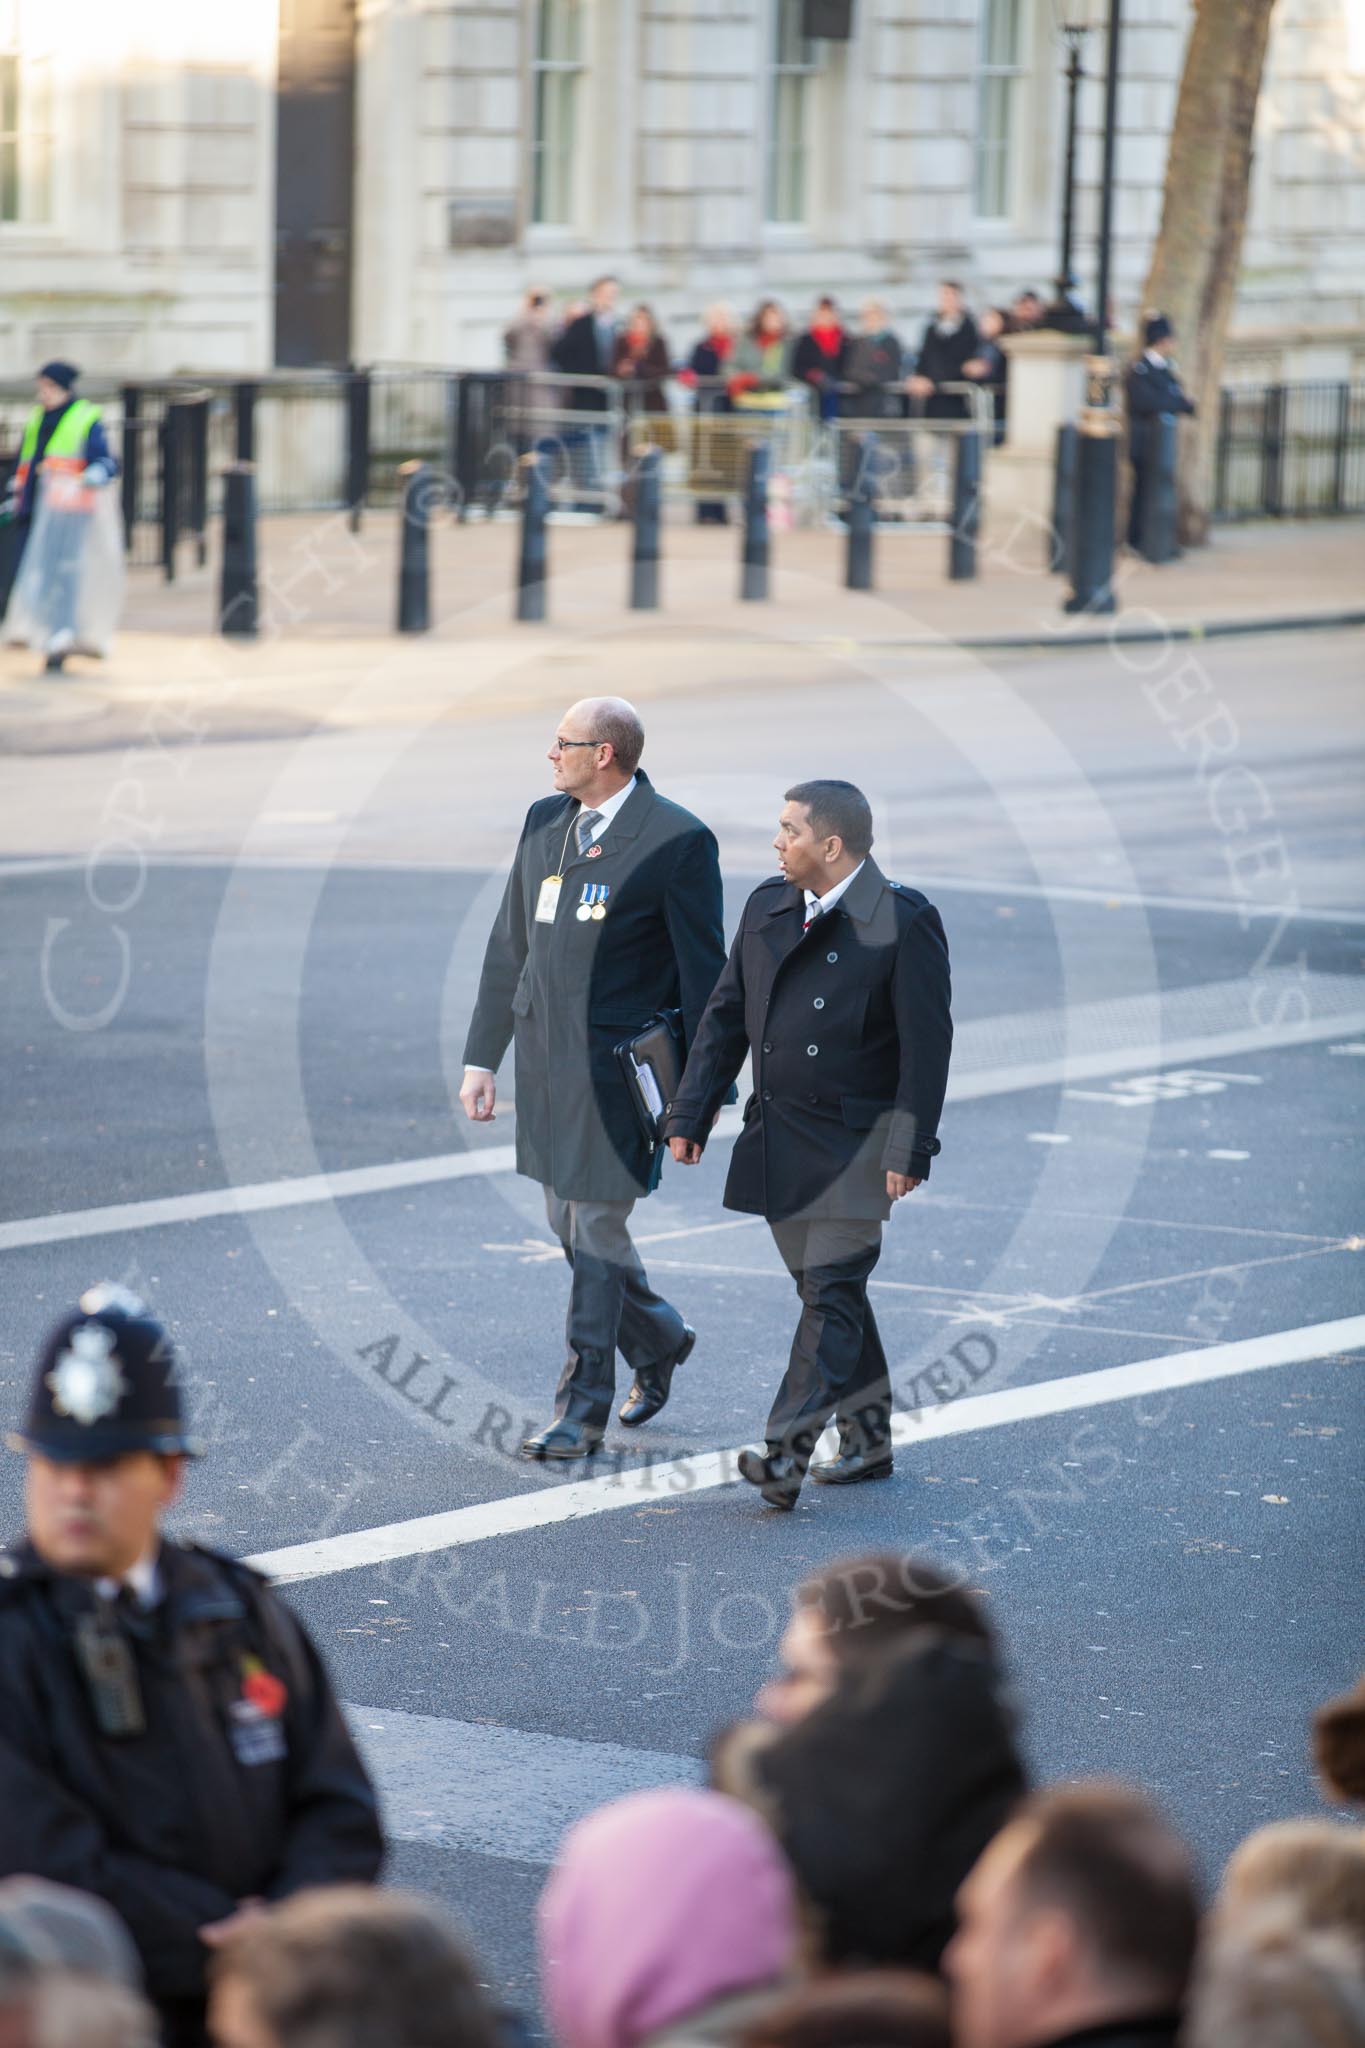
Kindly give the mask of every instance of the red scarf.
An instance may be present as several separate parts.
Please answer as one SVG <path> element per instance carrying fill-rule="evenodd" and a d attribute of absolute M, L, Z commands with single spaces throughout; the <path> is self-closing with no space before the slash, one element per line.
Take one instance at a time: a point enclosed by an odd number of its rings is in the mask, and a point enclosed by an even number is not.
<path fill-rule="evenodd" d="M 837 323 L 830 325 L 813 325 L 809 332 L 823 354 L 830 359 L 837 357 L 843 342 L 844 334 L 841 326 Z"/>

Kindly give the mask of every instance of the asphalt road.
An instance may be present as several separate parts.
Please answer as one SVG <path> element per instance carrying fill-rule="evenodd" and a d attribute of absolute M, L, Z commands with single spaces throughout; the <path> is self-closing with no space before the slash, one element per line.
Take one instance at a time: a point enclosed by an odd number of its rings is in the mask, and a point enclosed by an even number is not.
<path fill-rule="evenodd" d="M 1166 1391 L 1162 1360 L 1360 1315 L 1361 871 L 1347 683 L 1360 641 L 1209 654 L 1213 684 L 1237 697 L 1241 784 L 1224 784 L 1221 822 L 1161 720 L 1096 698 L 1114 677 L 1080 655 L 1003 677 L 1033 723 L 1028 744 L 965 764 L 922 702 L 890 746 L 886 692 L 861 682 L 839 703 L 839 766 L 885 791 L 880 829 L 899 879 L 931 873 L 953 952 L 958 1051 L 941 1159 L 890 1227 L 873 1300 L 902 1383 L 955 1356 L 972 1361 L 971 1399 L 1150 1362 L 1143 1396 L 994 1422 L 908 1443 L 891 1486 L 807 1497 L 791 1518 L 770 1517 L 742 1487 L 686 1487 L 687 1459 L 755 1438 L 792 1329 L 794 1297 L 762 1227 L 720 1209 L 723 1139 L 697 1171 L 672 1170 L 636 1222 L 652 1272 L 702 1334 L 648 1445 L 617 1432 L 605 1469 L 627 1492 L 580 1515 L 357 1564 L 345 1539 L 442 1510 L 556 1497 L 584 1473 L 544 1475 L 509 1456 L 524 1419 L 546 1415 L 566 1280 L 534 1191 L 505 1168 L 510 1119 L 473 1134 L 451 1115 L 461 1033 L 506 846 L 478 848 L 540 788 L 533 717 L 427 737 L 374 787 L 337 848 L 323 845 L 334 765 L 294 746 L 204 746 L 164 807 L 154 857 L 83 863 L 95 802 L 128 768 L 109 754 L 25 761 L 3 788 L 14 861 L 0 876 L 0 996 L 4 1051 L 0 1409 L 16 1412 L 42 1328 L 96 1276 L 139 1286 L 174 1329 L 210 1454 L 194 1471 L 183 1528 L 249 1555 L 328 1538 L 329 1563 L 288 1590 L 321 1641 L 386 1793 L 398 1876 L 452 1901 L 508 1995 L 533 2004 L 529 1911 L 564 1821 L 617 1789 L 696 1773 L 710 1735 L 745 1709 L 772 1660 L 792 1580 L 839 1552 L 895 1543 L 956 1563 L 984 1588 L 1010 1653 L 1029 1752 L 1040 1774 L 1122 1772 L 1166 1799 L 1211 1872 L 1249 1826 L 1313 1806 L 1304 1719 L 1361 1661 L 1361 1343 Z M 729 923 L 763 863 L 758 733 L 772 700 L 703 691 L 685 713 L 662 706 L 651 762 L 662 785 L 713 803 L 727 866 Z M 438 870 L 427 837 L 443 776 L 451 846 Z M 305 820 L 235 858 L 269 808 Z M 21 1473 L 0 1462 L 0 1521 L 17 1523 Z M 700 763 L 708 720 L 726 734 L 724 770 Z M 813 729 L 829 707 L 802 695 L 783 714 Z M 643 1492 L 646 1452 L 684 1463 Z M 214 1191 L 264 1189 L 247 1215 Z M 1291 655 L 1300 688 L 1275 692 Z"/>

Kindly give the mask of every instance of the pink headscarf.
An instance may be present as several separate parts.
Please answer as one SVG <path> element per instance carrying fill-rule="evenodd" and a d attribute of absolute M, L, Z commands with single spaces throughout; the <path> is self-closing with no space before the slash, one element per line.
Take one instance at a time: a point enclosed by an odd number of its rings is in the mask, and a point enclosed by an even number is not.
<path fill-rule="evenodd" d="M 747 1807 L 723 1794 L 680 1786 L 630 1795 L 599 1809 L 570 1829 L 539 1903 L 539 1944 L 545 2005 L 561 2048 L 637 2048 L 651 2036 L 722 1998 L 776 1981 L 794 1959 L 798 1934 L 795 1892 L 783 1854 L 767 1828 Z"/>

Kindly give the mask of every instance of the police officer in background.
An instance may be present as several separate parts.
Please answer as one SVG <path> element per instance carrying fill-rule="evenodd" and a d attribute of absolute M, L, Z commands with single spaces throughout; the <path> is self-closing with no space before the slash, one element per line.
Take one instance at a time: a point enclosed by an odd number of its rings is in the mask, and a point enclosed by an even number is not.
<path fill-rule="evenodd" d="M 785 1374 L 768 1418 L 765 1450 L 741 1453 L 739 1472 L 774 1508 L 794 1507 L 804 1476 L 836 1486 L 886 1478 L 892 1472 L 890 1372 L 866 1291 L 892 1205 L 928 1178 L 946 1087 L 952 1037 L 948 951 L 938 911 L 920 892 L 886 880 L 870 855 L 873 822 L 866 798 L 851 783 L 822 778 L 789 789 L 774 842 L 782 872 L 751 894 L 726 965 L 698 1028 L 665 1130 L 675 1161 L 697 1163 L 727 1088 L 751 1050 L 755 1082 L 726 1180 L 725 1207 L 765 1216 L 803 1308 Z M 833 1413 L 840 1433 L 838 1456 L 811 1466 L 815 1444 Z"/>
<path fill-rule="evenodd" d="M 1141 546 L 1147 484 L 1146 472 L 1149 449 L 1149 421 L 1162 414 L 1194 414 L 1196 408 L 1181 386 L 1171 359 L 1176 344 L 1171 323 L 1162 313 L 1150 313 L 1143 319 L 1143 353 L 1129 365 L 1124 379 L 1129 420 L 1129 454 L 1133 472 L 1127 531 L 1128 546 L 1136 550 Z"/>
<path fill-rule="evenodd" d="M 255 1572 L 233 1558 L 161 1535 L 160 1518 L 180 1494 L 185 1461 L 197 1452 L 186 1431 L 172 1350 L 162 1326 L 123 1288 L 93 1287 L 51 1333 L 40 1356 L 24 1431 L 8 1441 L 27 1456 L 25 1537 L 0 1553 L 0 1874 L 34 1874 L 105 1898 L 132 1932 L 169 2048 L 198 2048 L 203 2041 L 207 1954 L 244 1915 L 313 1884 L 375 1878 L 384 1852 L 374 1793 L 342 1719 L 323 1665 L 302 1627 Z"/>

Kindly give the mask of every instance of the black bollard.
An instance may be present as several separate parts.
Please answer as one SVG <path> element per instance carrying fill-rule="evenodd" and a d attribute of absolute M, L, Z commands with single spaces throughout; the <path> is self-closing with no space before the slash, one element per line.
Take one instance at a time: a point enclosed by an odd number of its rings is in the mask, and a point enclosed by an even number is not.
<path fill-rule="evenodd" d="M 235 383 L 233 395 L 236 458 L 237 462 L 254 462 L 254 420 L 259 386 L 253 380 Z"/>
<path fill-rule="evenodd" d="M 1062 607 L 1066 612 L 1108 615 L 1118 610 L 1113 588 L 1118 437 L 1118 422 L 1101 417 L 1083 420 L 1078 437 L 1076 474 L 1069 555 L 1072 591 Z"/>
<path fill-rule="evenodd" d="M 630 597 L 630 609 L 657 609 L 660 603 L 659 584 L 662 450 L 655 446 L 645 448 L 639 459 L 634 484 L 634 510 Z"/>
<path fill-rule="evenodd" d="M 976 545 L 979 526 L 981 471 L 981 436 L 974 428 L 957 434 L 953 487 L 951 532 L 949 537 L 948 580 L 971 580 L 977 575 Z"/>
<path fill-rule="evenodd" d="M 223 548 L 220 593 L 220 632 L 229 637 L 256 638 L 258 630 L 258 612 L 254 465 L 238 463 L 223 471 Z"/>
<path fill-rule="evenodd" d="M 874 586 L 874 540 L 876 497 L 875 480 L 871 471 L 872 443 L 859 437 L 854 445 L 856 467 L 845 510 L 847 538 L 845 586 L 854 590 L 871 590 Z"/>
<path fill-rule="evenodd" d="M 182 406 L 173 400 L 167 404 L 159 429 L 160 457 L 160 488 L 161 562 L 167 583 L 174 581 L 176 565 L 176 550 L 180 535 L 181 489 L 181 472 L 185 449 Z"/>
<path fill-rule="evenodd" d="M 542 622 L 546 616 L 546 586 L 548 569 L 547 520 L 549 493 L 543 460 L 537 452 L 521 457 L 524 496 L 519 561 L 516 618 L 524 622 Z"/>
<path fill-rule="evenodd" d="M 1161 414 L 1148 419 L 1146 426 L 1146 446 L 1138 536 L 1140 552 L 1149 563 L 1163 564 L 1177 558 L 1181 552 L 1176 539 L 1177 507 L 1176 476 L 1178 440 L 1178 423 L 1175 415 Z"/>
<path fill-rule="evenodd" d="M 1078 436 L 1075 424 L 1068 421 L 1057 428 L 1051 525 L 1047 540 L 1048 568 L 1053 573 L 1063 573 L 1069 566 L 1072 533 Z"/>
<path fill-rule="evenodd" d="M 123 390 L 122 464 L 121 486 L 125 552 L 131 551 L 138 510 L 141 460 L 140 409 L 141 393 L 138 386 L 124 386 Z"/>
<path fill-rule="evenodd" d="M 743 601 L 762 601 L 768 597 L 769 544 L 768 504 L 769 448 L 765 443 L 755 443 L 750 447 L 745 494 L 741 588 L 740 595 Z"/>
<path fill-rule="evenodd" d="M 399 473 L 403 480 L 397 613 L 397 630 L 401 633 L 419 633 L 429 630 L 429 517 L 432 488 L 431 472 L 425 464 L 415 461 L 402 465 Z"/>
<path fill-rule="evenodd" d="M 369 371 L 352 369 L 346 377 L 346 468 L 345 491 L 351 532 L 359 532 L 362 510 L 368 499 L 371 386 Z"/>

